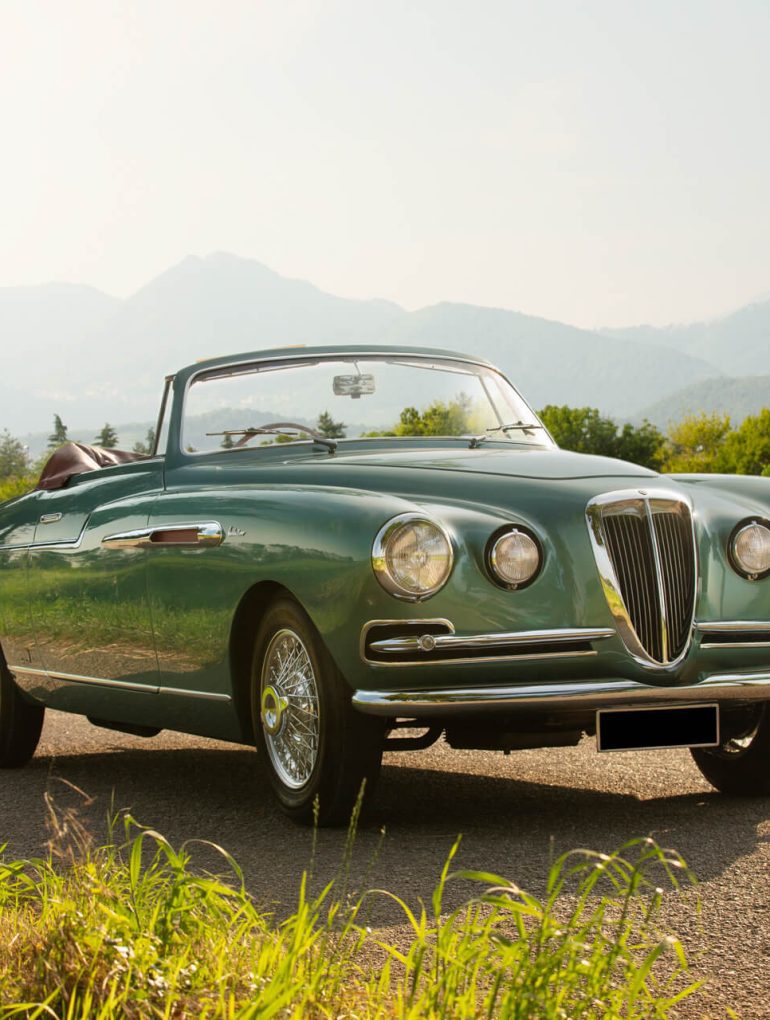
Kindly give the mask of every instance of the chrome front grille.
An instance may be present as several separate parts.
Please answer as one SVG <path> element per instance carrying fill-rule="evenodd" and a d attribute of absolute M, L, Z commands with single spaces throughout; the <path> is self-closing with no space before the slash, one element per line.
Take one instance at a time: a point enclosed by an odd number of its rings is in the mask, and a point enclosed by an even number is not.
<path fill-rule="evenodd" d="M 673 665 L 686 654 L 691 639 L 697 584 L 697 561 L 690 505 L 678 495 L 658 493 L 651 495 L 635 489 L 631 492 L 609 493 L 592 500 L 587 509 L 589 530 L 605 594 L 621 635 L 630 651 L 646 664 Z"/>

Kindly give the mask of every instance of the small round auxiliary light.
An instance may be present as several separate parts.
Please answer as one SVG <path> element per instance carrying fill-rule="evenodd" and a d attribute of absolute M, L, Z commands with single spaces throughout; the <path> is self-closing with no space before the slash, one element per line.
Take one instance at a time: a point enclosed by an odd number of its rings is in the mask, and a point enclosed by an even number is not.
<path fill-rule="evenodd" d="M 530 583 L 537 575 L 543 562 L 539 544 L 531 534 L 519 528 L 510 528 L 495 537 L 489 547 L 488 558 L 489 568 L 495 581 L 510 589 L 518 588 Z"/>
<path fill-rule="evenodd" d="M 765 576 L 770 572 L 770 528 L 766 523 L 759 521 L 750 521 L 739 526 L 733 534 L 730 545 L 731 559 L 736 570 L 749 580 L 755 580 Z"/>

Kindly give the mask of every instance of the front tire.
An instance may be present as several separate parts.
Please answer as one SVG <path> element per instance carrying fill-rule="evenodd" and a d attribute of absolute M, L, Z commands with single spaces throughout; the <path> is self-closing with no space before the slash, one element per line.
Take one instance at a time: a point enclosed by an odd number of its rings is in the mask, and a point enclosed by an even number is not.
<path fill-rule="evenodd" d="M 259 757 L 281 809 L 293 820 L 308 824 L 315 820 L 314 802 L 318 799 L 318 823 L 325 826 L 347 824 L 365 780 L 365 802 L 370 800 L 380 767 L 385 729 L 379 720 L 359 714 L 352 707 L 350 689 L 337 668 L 309 618 L 297 603 L 287 598 L 274 602 L 263 618 L 256 639 L 252 667 L 252 715 Z"/>
<path fill-rule="evenodd" d="M 4 662 L 0 662 L 0 768 L 15 768 L 25 765 L 33 756 L 38 744 L 44 719 L 45 708 L 24 700 Z"/>
<path fill-rule="evenodd" d="M 770 707 L 767 702 L 742 709 L 733 718 L 727 717 L 729 737 L 717 748 L 693 748 L 690 753 L 702 774 L 718 791 L 735 796 L 770 796 Z"/>

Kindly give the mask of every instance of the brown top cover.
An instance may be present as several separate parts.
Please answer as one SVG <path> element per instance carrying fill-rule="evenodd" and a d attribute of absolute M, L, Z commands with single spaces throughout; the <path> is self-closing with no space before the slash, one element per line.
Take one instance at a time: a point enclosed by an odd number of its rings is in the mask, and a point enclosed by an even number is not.
<path fill-rule="evenodd" d="M 145 459 L 147 455 L 138 453 L 97 447 L 75 442 L 68 442 L 57 449 L 48 460 L 35 489 L 52 490 L 63 488 L 73 476 L 100 468 L 127 462 Z"/>

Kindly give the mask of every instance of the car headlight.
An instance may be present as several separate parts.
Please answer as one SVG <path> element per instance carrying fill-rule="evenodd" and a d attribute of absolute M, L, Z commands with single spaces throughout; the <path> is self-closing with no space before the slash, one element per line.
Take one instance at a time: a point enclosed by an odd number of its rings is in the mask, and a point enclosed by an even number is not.
<path fill-rule="evenodd" d="M 372 554 L 372 562 L 375 573 L 381 585 L 393 596 L 412 601 L 420 601 L 438 592 L 445 584 L 451 572 L 453 561 L 453 547 L 448 535 L 440 526 L 416 513 L 406 513 L 393 518 L 380 530 L 375 539 Z"/>
<path fill-rule="evenodd" d="M 509 589 L 517 589 L 531 582 L 539 573 L 542 563 L 542 555 L 540 545 L 531 534 L 521 528 L 510 527 L 492 536 L 487 551 L 488 568 L 493 579 L 499 584 Z"/>
<path fill-rule="evenodd" d="M 770 528 L 767 523 L 755 520 L 741 524 L 733 533 L 730 543 L 730 557 L 733 565 L 740 574 L 752 580 L 757 579 L 770 573 Z"/>

